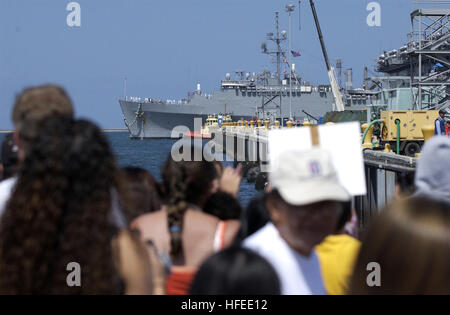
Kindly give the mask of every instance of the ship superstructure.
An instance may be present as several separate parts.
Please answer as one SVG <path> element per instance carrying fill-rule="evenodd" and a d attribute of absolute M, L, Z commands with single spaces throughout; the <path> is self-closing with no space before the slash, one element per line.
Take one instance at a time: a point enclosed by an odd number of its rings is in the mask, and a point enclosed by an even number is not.
<path fill-rule="evenodd" d="M 173 131 L 176 126 L 184 126 L 190 130 L 194 130 L 194 118 L 202 118 L 202 125 L 209 115 L 215 115 L 223 113 L 231 114 L 234 119 L 266 119 L 273 120 L 280 117 L 289 117 L 293 119 L 303 121 L 313 119 L 310 117 L 322 117 L 326 112 L 331 110 L 334 102 L 330 84 L 314 85 L 301 78 L 295 70 L 295 65 L 289 64 L 286 51 L 283 47 L 283 43 L 287 40 L 287 31 L 279 31 L 278 24 L 278 12 L 275 12 L 275 33 L 268 33 L 266 39 L 274 43 L 275 48 L 271 50 L 265 42 L 261 46 L 262 52 L 275 58 L 276 68 L 275 74 L 266 69 L 260 73 L 252 73 L 237 69 L 233 74 L 227 73 L 221 82 L 218 90 L 210 94 L 204 93 L 198 83 L 195 92 L 188 93 L 186 98 L 179 100 L 159 100 L 151 98 L 126 97 L 119 101 L 123 113 L 124 121 L 132 138 L 149 138 L 178 136 Z M 290 70 L 283 72 L 283 67 Z"/>
<path fill-rule="evenodd" d="M 301 121 L 318 119 L 334 109 L 335 99 L 330 84 L 314 85 L 303 79 L 295 70 L 295 65 L 289 63 L 283 44 L 287 39 L 287 32 L 278 30 L 278 13 L 275 13 L 275 33 L 268 33 L 265 38 L 274 44 L 274 49 L 270 49 L 266 42 L 261 45 L 262 52 L 272 56 L 276 65 L 276 72 L 273 73 L 267 69 L 260 73 L 252 73 L 237 69 L 233 74 L 227 73 L 220 83 L 219 89 L 211 94 L 204 93 L 198 83 L 196 91 L 189 93 L 186 99 L 178 100 L 159 100 L 148 98 L 127 97 L 119 101 L 122 109 L 124 120 L 132 138 L 145 138 L 178 136 L 171 131 L 177 126 L 183 126 L 187 129 L 194 130 L 194 118 L 200 118 L 204 124 L 209 115 L 228 113 L 236 120 L 267 119 L 272 121 L 281 117 Z M 353 88 L 352 69 L 345 70 L 345 86 L 338 85 L 342 96 L 345 109 L 344 116 L 353 110 L 359 111 L 367 109 L 367 121 L 378 118 L 381 110 L 425 110 L 434 109 L 448 111 L 450 107 L 450 9 L 418 9 L 411 12 L 411 32 L 408 36 L 408 42 L 398 49 L 386 51 L 375 60 L 374 74 L 370 76 L 367 66 L 364 70 L 364 79 L 362 88 Z M 341 78 L 342 64 L 339 58 L 336 65 L 339 82 Z M 283 72 L 283 67 L 290 70 Z M 327 68 L 332 69 L 328 63 Z"/>

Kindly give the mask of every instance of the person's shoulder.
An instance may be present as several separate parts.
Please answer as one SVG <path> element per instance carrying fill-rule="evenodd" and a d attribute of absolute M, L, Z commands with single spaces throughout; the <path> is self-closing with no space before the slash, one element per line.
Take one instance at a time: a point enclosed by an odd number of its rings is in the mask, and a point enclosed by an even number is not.
<path fill-rule="evenodd" d="M 0 181 L 0 193 L 4 192 L 5 190 L 9 190 L 15 185 L 17 181 L 17 177 L 13 177 Z"/>
<path fill-rule="evenodd" d="M 13 187 L 16 185 L 17 181 L 17 177 L 11 177 L 13 178 L 9 178 L 0 182 L 0 203 L 2 203 L 6 202 L 9 198 L 12 192 Z"/>
<path fill-rule="evenodd" d="M 187 220 L 191 221 L 191 220 L 196 222 L 214 226 L 216 226 L 220 221 L 218 218 L 210 214 L 197 210 L 189 208 L 186 212 L 186 216 Z"/>
<path fill-rule="evenodd" d="M 342 234 L 338 235 L 334 235 L 330 236 L 334 241 L 344 246 L 355 247 L 359 247 L 361 246 L 361 242 L 357 239 L 354 237 L 347 234 Z"/>
<path fill-rule="evenodd" d="M 213 237 L 217 230 L 218 225 L 220 221 L 217 217 L 214 216 L 195 209 L 189 208 L 186 212 L 184 218 L 183 229 L 186 235 L 189 235 L 189 239 L 193 238 L 196 239 L 208 239 Z"/>
<path fill-rule="evenodd" d="M 7 203 L 12 194 L 13 187 L 16 185 L 17 181 L 17 177 L 13 177 L 8 179 L 7 179 L 0 182 L 0 215 L 2 215 L 5 210 L 6 206 Z"/>
<path fill-rule="evenodd" d="M 248 237 L 243 241 L 243 246 L 252 249 L 257 249 L 263 246 L 267 246 L 268 244 L 272 244 L 273 242 L 276 238 L 276 230 L 273 224 L 269 223 Z"/>
<path fill-rule="evenodd" d="M 159 225 L 161 221 L 166 219 L 166 213 L 165 209 L 162 209 L 155 212 L 144 214 L 140 216 L 133 220 L 130 226 L 133 229 L 139 229 L 143 227 L 146 227 L 154 225 Z"/>
<path fill-rule="evenodd" d="M 358 252 L 361 246 L 361 242 L 355 238 L 349 235 L 345 234 L 338 234 L 336 235 L 330 235 L 325 238 L 320 244 L 316 246 L 316 251 L 320 254 L 331 251 L 348 252 Z"/>
<path fill-rule="evenodd" d="M 227 223 L 226 224 L 226 227 L 227 231 L 230 230 L 237 233 L 239 229 L 241 226 L 241 222 L 238 220 L 227 220 L 223 222 Z"/>

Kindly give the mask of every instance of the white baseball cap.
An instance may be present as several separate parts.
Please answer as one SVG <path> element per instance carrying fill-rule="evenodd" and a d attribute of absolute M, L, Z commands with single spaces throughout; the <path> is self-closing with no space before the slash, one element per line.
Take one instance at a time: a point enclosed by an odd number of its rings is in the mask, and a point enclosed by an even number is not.
<path fill-rule="evenodd" d="M 288 151 L 280 156 L 276 164 L 269 175 L 269 179 L 273 188 L 277 189 L 283 199 L 290 204 L 299 206 L 324 201 L 340 201 L 345 202 L 351 199 L 350 195 L 340 182 L 328 151 L 318 148 L 314 148 L 306 151 Z"/>

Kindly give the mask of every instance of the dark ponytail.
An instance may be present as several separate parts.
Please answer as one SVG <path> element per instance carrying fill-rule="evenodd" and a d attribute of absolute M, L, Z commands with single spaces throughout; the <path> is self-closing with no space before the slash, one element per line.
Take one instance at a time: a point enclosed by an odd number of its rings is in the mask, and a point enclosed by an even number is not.
<path fill-rule="evenodd" d="M 176 162 L 170 157 L 169 157 L 162 171 L 162 175 L 166 194 L 167 206 L 168 224 L 171 240 L 171 249 L 170 253 L 172 257 L 182 253 L 182 237 L 183 221 L 184 215 L 190 204 L 199 205 L 200 201 L 211 187 L 212 183 L 216 176 L 216 170 L 214 164 L 205 160 L 199 161 L 184 161 Z"/>
<path fill-rule="evenodd" d="M 168 205 L 167 209 L 168 219 L 168 224 L 170 235 L 171 250 L 170 254 L 174 256 L 181 252 L 182 248 L 182 238 L 181 233 L 183 222 L 183 218 L 188 206 L 185 194 L 186 190 L 185 175 L 185 169 L 176 163 L 168 163 L 169 168 L 168 172 L 172 175 L 168 182 L 169 187 L 167 187 L 168 195 Z"/>

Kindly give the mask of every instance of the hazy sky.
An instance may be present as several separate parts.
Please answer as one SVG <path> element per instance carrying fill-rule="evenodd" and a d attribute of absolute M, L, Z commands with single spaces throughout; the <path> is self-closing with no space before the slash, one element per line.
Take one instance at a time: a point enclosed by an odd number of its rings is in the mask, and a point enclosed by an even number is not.
<path fill-rule="evenodd" d="M 260 72 L 266 67 L 275 68 L 269 56 L 261 54 L 260 48 L 266 33 L 274 31 L 274 11 L 280 11 L 280 29 L 288 29 L 288 17 L 283 7 L 289 3 L 297 5 L 293 18 L 293 49 L 301 51 L 302 56 L 294 59 L 297 70 L 305 80 L 315 83 L 329 83 L 308 0 L 303 0 L 300 9 L 301 31 L 299 27 L 298 1 L 258 0 L 77 0 L 81 7 L 81 27 L 69 27 L 66 22 L 69 12 L 65 9 L 70 0 L 0 0 L 0 129 L 12 128 L 10 116 L 15 96 L 25 87 L 50 82 L 60 84 L 66 88 L 74 101 L 77 115 L 94 120 L 105 128 L 125 128 L 118 101 L 123 95 L 124 77 L 128 78 L 128 95 L 166 99 L 180 99 L 200 83 L 204 91 L 211 92 L 219 88 L 220 80 L 228 73 L 240 68 L 250 72 Z M 385 50 L 398 48 L 406 42 L 410 26 L 409 14 L 414 0 L 377 0 L 381 7 L 381 27 L 368 27 L 366 20 L 368 13 L 366 6 L 372 0 L 315 0 L 330 59 L 334 65 L 337 58 L 342 58 L 344 68 L 354 68 L 354 86 L 361 87 L 364 66 L 374 69 L 374 59 Z"/>

